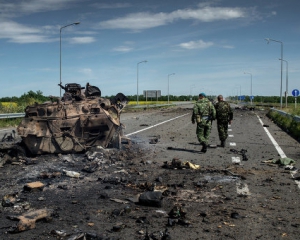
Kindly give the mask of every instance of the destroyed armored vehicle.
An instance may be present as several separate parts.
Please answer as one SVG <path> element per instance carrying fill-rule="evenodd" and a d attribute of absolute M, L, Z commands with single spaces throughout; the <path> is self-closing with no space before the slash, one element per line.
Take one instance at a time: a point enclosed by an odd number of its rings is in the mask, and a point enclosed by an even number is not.
<path fill-rule="evenodd" d="M 25 110 L 25 117 L 19 125 L 17 129 L 17 133 L 22 139 L 22 144 L 28 152 L 33 155 L 48 153 L 66 153 L 83 152 L 93 146 L 112 147 L 119 147 L 122 133 L 122 126 L 120 122 L 120 113 L 129 101 L 121 92 L 111 99 L 102 98 L 100 89 L 87 83 L 85 88 L 75 83 L 70 83 L 63 86 L 59 85 L 65 92 L 62 98 L 48 102 L 41 104 L 37 103 L 31 106 L 27 106 Z"/>

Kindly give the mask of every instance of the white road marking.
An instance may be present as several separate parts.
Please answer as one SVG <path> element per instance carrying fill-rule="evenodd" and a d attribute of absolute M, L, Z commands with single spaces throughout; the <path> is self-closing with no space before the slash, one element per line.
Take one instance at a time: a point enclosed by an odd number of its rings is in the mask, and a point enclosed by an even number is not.
<path fill-rule="evenodd" d="M 299 180 L 295 180 L 295 182 L 298 186 L 300 189 L 300 181 Z"/>
<path fill-rule="evenodd" d="M 232 131 L 232 129 L 228 129 L 228 131 Z"/>
<path fill-rule="evenodd" d="M 240 157 L 232 157 L 232 163 L 235 164 L 240 164 L 240 161 L 241 163 Z"/>
<path fill-rule="evenodd" d="M 188 113 L 183 115 L 167 120 L 162 122 L 146 128 L 142 129 L 132 133 L 127 134 L 124 136 L 128 136 L 136 134 L 140 132 L 145 131 L 158 126 L 160 125 L 168 122 L 179 118 L 187 115 L 191 113 Z"/>
<path fill-rule="evenodd" d="M 236 183 L 237 193 L 240 196 L 247 196 L 251 195 L 248 185 L 246 183 L 239 181 Z M 240 164 L 241 162 L 240 157 L 232 157 L 232 163 L 235 164 Z M 234 142 L 230 142 L 229 145 L 232 146 L 236 146 L 236 143 Z M 234 137 L 234 135 L 229 135 L 229 137 Z M 232 129 L 228 129 L 228 131 L 232 131 Z"/>
<path fill-rule="evenodd" d="M 237 190 L 237 194 L 240 196 L 248 196 L 252 194 L 250 192 L 247 184 L 243 182 L 239 181 L 236 184 Z"/>
<path fill-rule="evenodd" d="M 1 130 L 0 131 L 9 131 L 11 129 L 3 129 Z"/>
<path fill-rule="evenodd" d="M 265 132 L 266 132 L 270 139 L 277 151 L 281 158 L 285 158 L 287 157 L 281 148 L 270 133 L 266 127 L 264 127 Z M 264 125 L 262 121 L 258 115 L 257 116 L 262 126 Z"/>
<path fill-rule="evenodd" d="M 271 141 L 276 149 L 281 158 L 285 158 L 287 157 L 285 153 L 283 151 L 279 145 L 275 140 L 266 127 L 263 127 L 265 131 L 269 137 Z M 299 190 L 300 188 L 300 181 L 296 180 L 295 181 L 295 182 L 298 186 Z M 262 126 L 264 125 L 262 121 L 258 115 L 257 116 Z M 290 171 L 292 176 L 293 178 L 293 175 L 292 171 Z"/>

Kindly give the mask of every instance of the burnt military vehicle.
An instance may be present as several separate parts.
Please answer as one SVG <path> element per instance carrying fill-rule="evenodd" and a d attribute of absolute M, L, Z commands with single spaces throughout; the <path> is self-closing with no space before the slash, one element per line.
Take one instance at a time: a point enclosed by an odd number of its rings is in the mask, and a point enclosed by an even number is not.
<path fill-rule="evenodd" d="M 122 110 L 128 102 L 128 98 L 121 93 L 110 99 L 101 97 L 101 91 L 98 87 L 89 85 L 89 83 L 84 87 L 76 83 L 69 83 L 64 86 L 59 85 L 65 92 L 62 98 L 41 104 L 35 104 L 26 108 L 24 118 L 17 128 L 18 135 L 22 138 L 22 143 L 25 147 L 27 151 L 33 155 L 49 153 L 60 153 L 83 152 L 93 146 L 112 147 L 119 147 L 122 135 L 122 126 L 120 122 L 120 114 Z"/>

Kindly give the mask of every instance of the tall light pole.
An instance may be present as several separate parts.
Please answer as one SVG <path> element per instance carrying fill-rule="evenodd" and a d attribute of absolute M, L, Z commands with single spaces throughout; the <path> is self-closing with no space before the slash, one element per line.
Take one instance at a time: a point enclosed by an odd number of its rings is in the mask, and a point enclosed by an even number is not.
<path fill-rule="evenodd" d="M 142 63 L 146 63 L 147 61 L 148 60 L 144 60 L 142 61 L 137 63 L 137 106 L 139 103 L 139 92 L 138 94 L 139 90 L 138 92 L 139 87 L 138 87 L 139 73 L 139 64 Z"/>
<path fill-rule="evenodd" d="M 236 85 L 239 86 L 240 90 L 240 103 L 241 101 L 241 85 Z"/>
<path fill-rule="evenodd" d="M 250 94 L 251 106 L 252 104 L 252 73 L 246 72 L 243 73 L 246 74 L 250 74 L 251 76 L 251 87 Z"/>
<path fill-rule="evenodd" d="M 269 45 L 270 40 L 271 41 L 277 42 L 281 44 L 281 59 L 280 57 L 281 61 L 281 77 L 280 92 L 280 106 L 282 109 L 282 76 L 283 62 L 282 64 L 283 60 L 282 62 L 283 56 L 283 42 L 281 41 L 276 40 L 268 38 L 265 39 Z"/>
<path fill-rule="evenodd" d="M 62 84 L 61 75 L 61 64 L 62 66 L 61 61 L 62 63 L 61 58 L 61 37 L 62 29 L 68 27 L 68 26 L 77 25 L 81 23 L 79 22 L 75 22 L 64 26 L 60 28 L 60 85 Z M 60 98 L 61 96 L 61 86 L 60 88 Z"/>
<path fill-rule="evenodd" d="M 195 88 L 195 84 L 194 84 L 190 86 L 190 100 L 192 100 L 192 89 Z"/>
<path fill-rule="evenodd" d="M 176 74 L 174 73 L 170 73 L 172 74 L 168 74 L 168 105 L 169 103 L 169 76 L 174 75 Z"/>
<path fill-rule="evenodd" d="M 287 61 L 283 59 L 278 59 L 285 62 L 286 62 L 286 93 L 285 91 L 286 105 L 285 103 L 287 109 L 287 105 L 288 93 L 288 61 Z"/>

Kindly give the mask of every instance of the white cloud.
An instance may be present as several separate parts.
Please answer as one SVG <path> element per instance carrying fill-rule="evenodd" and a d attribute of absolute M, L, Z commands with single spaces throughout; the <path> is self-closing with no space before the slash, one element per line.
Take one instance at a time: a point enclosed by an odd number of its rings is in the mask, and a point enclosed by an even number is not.
<path fill-rule="evenodd" d="M 79 1 L 77 0 L 26 0 L 28 1 L 24 1 L 4 2 L 5 1 L 0 2 L 0 13 L 2 17 L 11 17 L 19 13 L 27 14 L 39 12 L 52 11 L 68 8 L 71 6 L 71 3 L 75 3 Z"/>
<path fill-rule="evenodd" d="M 97 40 L 93 37 L 72 37 L 74 38 L 70 38 L 69 41 L 70 43 L 75 44 L 85 44 L 94 42 Z"/>
<path fill-rule="evenodd" d="M 214 44 L 211 42 L 204 42 L 203 40 L 199 40 L 197 41 L 192 41 L 179 44 L 178 46 L 182 48 L 191 50 L 192 49 L 203 49 L 211 47 Z"/>
<path fill-rule="evenodd" d="M 234 46 L 228 45 L 224 45 L 223 48 L 230 49 L 234 49 Z"/>
<path fill-rule="evenodd" d="M 133 50 L 133 48 L 126 46 L 120 46 L 112 49 L 114 50 L 112 51 L 121 52 L 129 52 Z"/>
<path fill-rule="evenodd" d="M 205 8 L 195 10 L 191 9 L 179 10 L 175 11 L 170 14 L 175 19 L 192 19 L 199 20 L 203 22 L 210 22 L 220 20 L 225 20 L 234 19 L 238 18 L 245 17 L 245 15 L 244 11 L 240 8 L 236 8 L 216 7 L 203 7 Z"/>
<path fill-rule="evenodd" d="M 49 40 L 47 37 L 39 35 L 17 35 L 19 36 L 15 36 L 9 41 L 17 43 L 41 43 L 50 42 L 54 40 Z"/>
<path fill-rule="evenodd" d="M 79 69 L 78 72 L 88 76 L 90 76 L 88 77 L 92 76 L 93 72 L 92 69 L 88 68 L 81 68 L 83 69 Z"/>
<path fill-rule="evenodd" d="M 127 3 L 115 3 L 111 4 L 107 3 L 95 3 L 91 5 L 91 6 L 101 9 L 111 9 L 122 8 L 126 8 L 131 6 L 131 4 Z"/>
<path fill-rule="evenodd" d="M 205 22 L 209 22 L 221 20 L 227 20 L 241 18 L 247 16 L 242 8 L 211 7 L 207 6 L 202 8 L 194 9 L 183 9 L 171 12 L 172 13 L 149 13 L 145 12 L 130 14 L 124 17 L 109 20 L 105 21 L 99 23 L 99 27 L 106 29 L 128 29 L 136 31 L 166 25 L 173 22 L 177 20 L 195 20 Z"/>
<path fill-rule="evenodd" d="M 41 31 L 36 28 L 32 28 L 15 22 L 10 21 L 4 22 L 0 21 L 0 30 L 1 28 L 0 35 L 1 33 L 0 37 L 10 37 L 15 34 L 35 34 L 40 32 Z"/>
<path fill-rule="evenodd" d="M 5 21 L 7 22 L 0 22 L 0 30 L 1 28 L 0 34 L 0 38 L 5 39 L 9 39 L 10 42 L 21 43 L 27 43 L 44 42 L 48 42 L 52 41 L 52 40 L 45 36 L 41 30 L 37 28 L 29 27 L 15 22 L 9 21 Z"/>
<path fill-rule="evenodd" d="M 42 26 L 38 28 L 36 27 L 31 27 L 11 21 L 0 21 L 0 39 L 8 39 L 9 42 L 22 43 L 40 43 L 57 41 L 57 39 L 51 37 L 54 33 L 56 36 L 59 31 L 59 26 Z M 69 42 L 76 44 L 85 44 L 94 42 L 97 40 L 93 37 L 87 37 L 79 37 L 69 38 Z"/>
<path fill-rule="evenodd" d="M 134 14 L 130 14 L 125 17 L 121 18 L 111 19 L 113 20 L 104 21 L 99 24 L 100 28 L 109 29 L 119 29 L 117 28 L 125 29 L 129 29 L 137 31 L 139 30 L 156 27 L 161 26 L 166 24 L 170 21 L 168 15 L 164 13 L 153 14 L 147 13 L 138 13 Z"/>

